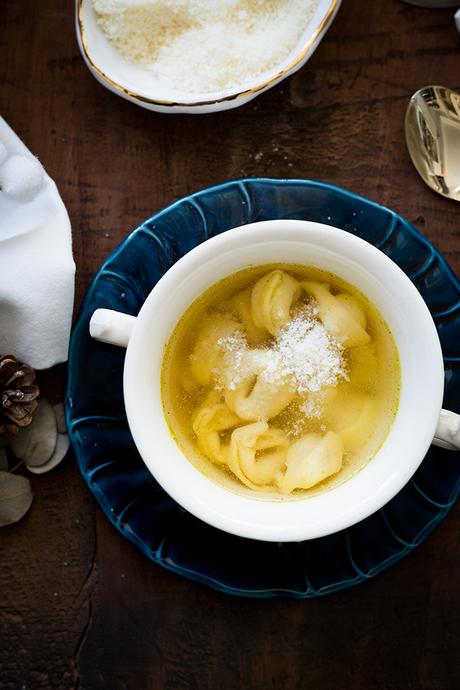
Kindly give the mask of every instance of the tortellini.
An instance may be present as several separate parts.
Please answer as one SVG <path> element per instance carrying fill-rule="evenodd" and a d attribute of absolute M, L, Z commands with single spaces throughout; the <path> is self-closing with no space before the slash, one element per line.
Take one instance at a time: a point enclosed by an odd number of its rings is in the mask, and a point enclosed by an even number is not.
<path fill-rule="evenodd" d="M 290 319 L 292 307 L 300 296 L 301 292 L 299 283 L 285 271 L 279 270 L 274 270 L 259 279 L 253 288 L 251 298 L 252 318 L 257 328 L 266 330 L 272 335 L 276 335 L 282 327 L 286 326 Z"/>
<path fill-rule="evenodd" d="M 335 393 L 325 411 L 325 420 L 330 428 L 340 435 L 346 451 L 351 452 L 359 450 L 375 431 L 376 413 L 376 402 L 372 396 L 352 386 L 341 386 Z"/>
<path fill-rule="evenodd" d="M 375 437 L 382 407 L 377 381 L 383 376 L 382 353 L 386 346 L 376 316 L 363 300 L 344 290 L 341 282 L 316 282 L 317 271 L 306 272 L 300 282 L 285 270 L 271 270 L 251 284 L 238 281 L 235 292 L 219 291 L 225 298 L 203 308 L 198 325 L 194 322 L 180 346 L 182 359 L 174 374 L 177 384 L 175 400 L 183 400 L 182 417 L 189 441 L 191 424 L 200 461 L 210 461 L 220 468 L 213 471 L 227 480 L 230 475 L 253 491 L 276 492 L 285 496 L 320 485 L 340 472 L 340 477 L 351 474 L 364 455 L 369 454 L 369 439 Z"/>
<path fill-rule="evenodd" d="M 337 295 L 332 295 L 329 284 L 307 281 L 300 283 L 307 293 L 314 297 L 318 306 L 320 319 L 327 330 L 330 334 L 341 341 L 343 348 L 349 348 L 364 345 L 370 342 L 370 336 L 366 330 L 366 318 L 363 308 L 353 296 L 347 293 L 341 293 Z"/>
<path fill-rule="evenodd" d="M 281 430 L 269 427 L 267 422 L 257 422 L 252 424 L 246 425 L 234 430 L 231 437 L 228 459 L 228 465 L 232 472 L 249 488 L 256 489 L 267 487 L 272 484 L 284 463 L 286 454 L 286 447 L 290 444 Z"/>
<path fill-rule="evenodd" d="M 256 350 L 245 358 L 245 374 L 239 383 L 225 392 L 225 401 L 229 408 L 243 420 L 248 421 L 268 420 L 278 415 L 293 399 L 296 393 L 292 389 L 289 381 L 271 382 L 264 379 L 260 371 L 262 364 L 258 354 L 264 355 L 262 350 L 259 354 Z"/>
<path fill-rule="evenodd" d="M 236 294 L 229 302 L 229 307 L 236 315 L 240 320 L 244 326 L 248 343 L 251 346 L 255 346 L 261 343 L 265 338 L 267 333 L 265 328 L 259 328 L 255 323 L 252 314 L 251 298 L 252 294 L 252 288 L 248 288 Z"/>
<path fill-rule="evenodd" d="M 329 431 L 323 435 L 316 433 L 309 433 L 293 443 L 289 448 L 286 455 L 286 472 L 277 474 L 277 483 L 281 493 L 288 494 L 297 489 L 308 489 L 337 473 L 341 469 L 343 460 L 343 448 L 340 436 L 332 431 Z"/>
<path fill-rule="evenodd" d="M 193 430 L 196 436 L 198 447 L 204 455 L 214 462 L 220 464 L 225 464 L 227 460 L 228 451 L 221 442 L 220 433 L 228 430 L 238 425 L 241 421 L 238 416 L 231 412 L 227 406 L 221 400 L 219 395 L 215 392 L 211 392 L 198 410 L 193 421 Z"/>
<path fill-rule="evenodd" d="M 224 353 L 223 349 L 219 345 L 219 340 L 235 333 L 243 330 L 243 325 L 229 315 L 225 314 L 215 314 L 207 318 L 200 332 L 196 343 L 190 356 L 190 369 L 193 376 L 200 385 L 209 385 L 212 381 L 222 364 Z"/>

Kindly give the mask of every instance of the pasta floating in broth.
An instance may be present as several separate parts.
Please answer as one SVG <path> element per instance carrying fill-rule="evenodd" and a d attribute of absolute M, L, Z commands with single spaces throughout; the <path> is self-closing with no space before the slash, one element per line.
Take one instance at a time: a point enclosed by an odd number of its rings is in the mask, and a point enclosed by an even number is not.
<path fill-rule="evenodd" d="M 323 481 L 328 477 L 337 473 L 342 468 L 343 454 L 343 445 L 341 437 L 336 433 L 329 431 L 323 435 L 316 433 L 310 433 L 293 443 L 286 454 L 286 471 L 278 475 L 277 482 L 282 493 L 290 493 L 296 489 L 308 489 Z"/>
<path fill-rule="evenodd" d="M 252 317 L 257 328 L 266 330 L 272 335 L 276 335 L 280 328 L 288 323 L 292 306 L 301 294 L 300 284 L 286 272 L 279 270 L 275 270 L 268 273 L 256 283 L 252 290 L 251 301 Z"/>
<path fill-rule="evenodd" d="M 371 340 L 366 328 L 366 316 L 363 308 L 356 299 L 350 293 L 331 294 L 329 285 L 307 281 L 301 284 L 306 291 L 314 297 L 318 304 L 319 316 L 327 331 L 333 336 L 339 339 L 345 348 L 350 348 L 366 344 Z"/>
<path fill-rule="evenodd" d="M 270 429 L 267 422 L 257 422 L 239 428 L 232 432 L 229 452 L 228 465 L 232 472 L 248 487 L 254 489 L 271 485 L 279 472 L 285 460 L 286 452 L 286 447 L 289 443 L 281 430 L 272 428 Z M 262 457 L 257 457 L 257 453 L 263 452 Z"/>
<path fill-rule="evenodd" d="M 348 451 L 357 451 L 374 432 L 377 419 L 374 398 L 367 393 L 350 386 L 343 386 L 334 393 L 324 414 L 325 420 L 329 428 L 337 432 L 341 437 Z"/>
<path fill-rule="evenodd" d="M 229 300 L 229 308 L 233 313 L 241 322 L 245 330 L 248 343 L 251 346 L 255 346 L 262 342 L 267 337 L 267 331 L 263 328 L 259 328 L 255 323 L 253 317 L 251 297 L 252 297 L 252 291 L 250 287 L 236 294 L 233 298 Z"/>
<path fill-rule="evenodd" d="M 224 464 L 227 462 L 227 455 L 226 451 L 222 445 L 220 434 L 236 426 L 242 422 L 237 415 L 233 414 L 226 404 L 221 402 L 221 396 L 213 391 L 207 397 L 203 404 L 198 410 L 193 422 L 193 430 L 196 436 L 199 449 L 204 453 L 204 455 L 214 462 Z"/>
<path fill-rule="evenodd" d="M 295 265 L 275 265 L 245 269 L 221 281 L 192 304 L 177 325 L 165 350 L 162 372 L 162 392 L 165 415 L 174 437 L 186 456 L 204 473 L 231 489 L 269 497 L 303 496 L 337 486 L 362 468 L 375 454 L 387 435 L 398 408 L 400 384 L 400 369 L 397 349 L 389 328 L 377 310 L 362 294 L 339 278 L 314 268 Z"/>
<path fill-rule="evenodd" d="M 245 373 L 240 375 L 241 381 L 228 387 L 225 393 L 225 400 L 229 408 L 243 420 L 247 421 L 268 420 L 276 416 L 291 402 L 295 395 L 289 380 L 282 380 L 274 382 L 268 381 L 263 377 L 263 358 L 257 359 L 245 356 L 241 361 L 241 367 Z M 245 360 L 250 360 L 245 368 Z"/>
<path fill-rule="evenodd" d="M 224 352 L 218 344 L 219 339 L 237 332 L 243 328 L 241 324 L 229 315 L 215 314 L 209 318 L 199 334 L 198 338 L 190 357 L 190 370 L 197 383 L 204 385 L 211 383 L 215 371 L 218 370 L 224 355 Z"/>

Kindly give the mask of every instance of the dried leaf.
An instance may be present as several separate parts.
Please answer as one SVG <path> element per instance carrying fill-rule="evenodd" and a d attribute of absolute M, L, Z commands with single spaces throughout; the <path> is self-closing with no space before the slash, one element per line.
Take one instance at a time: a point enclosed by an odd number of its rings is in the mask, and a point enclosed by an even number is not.
<path fill-rule="evenodd" d="M 26 477 L 21 476 L 2 471 L 0 471 L 0 527 L 12 524 L 21 519 L 29 509 L 33 501 L 33 497 L 30 482 Z"/>
<path fill-rule="evenodd" d="M 54 413 L 55 413 L 57 429 L 59 434 L 65 434 L 67 431 L 65 416 L 65 411 L 63 403 L 58 403 L 53 406 Z"/>
<path fill-rule="evenodd" d="M 26 462 L 26 466 L 29 471 L 35 474 L 40 474 L 48 472 L 59 464 L 64 458 L 69 450 L 70 442 L 67 434 L 58 434 L 56 446 L 53 454 L 49 460 L 45 464 L 38 466 L 29 465 Z"/>
<path fill-rule="evenodd" d="M 27 465 L 36 467 L 44 464 L 48 462 L 55 451 L 57 440 L 56 418 L 52 407 L 49 402 L 45 400 L 41 400 L 35 413 L 32 422 L 29 426 L 22 428 L 13 440 L 11 441 L 10 446 L 15 456 L 19 459 L 24 460 Z"/>

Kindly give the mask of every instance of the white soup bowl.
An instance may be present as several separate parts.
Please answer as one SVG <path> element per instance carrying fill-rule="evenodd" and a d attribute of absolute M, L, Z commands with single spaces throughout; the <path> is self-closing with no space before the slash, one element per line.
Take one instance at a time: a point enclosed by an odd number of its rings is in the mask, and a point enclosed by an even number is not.
<path fill-rule="evenodd" d="M 242 537 L 279 542 L 303 540 L 320 537 L 342 530 L 376 512 L 397 494 L 417 470 L 432 442 L 451 448 L 460 448 L 460 416 L 442 410 L 444 371 L 440 344 L 435 325 L 428 309 L 417 289 L 399 267 L 371 244 L 340 229 L 308 221 L 274 220 L 256 223 L 233 229 L 204 242 L 185 255 L 169 269 L 152 290 L 136 318 L 107 310 L 97 310 L 90 323 L 91 335 L 100 340 L 127 347 L 124 369 L 124 397 L 130 429 L 137 447 L 150 472 L 169 495 L 186 510 L 213 526 Z M 315 495 L 289 500 L 265 500 L 231 491 L 206 477 L 185 456 L 171 435 L 163 410 L 160 381 L 164 349 L 176 324 L 190 304 L 208 288 L 230 274 L 249 266 L 272 263 L 291 263 L 317 267 L 336 274 L 356 287 L 377 307 L 393 333 L 399 352 L 402 376 L 400 402 L 395 419 L 384 443 L 366 466 L 343 484 Z"/>

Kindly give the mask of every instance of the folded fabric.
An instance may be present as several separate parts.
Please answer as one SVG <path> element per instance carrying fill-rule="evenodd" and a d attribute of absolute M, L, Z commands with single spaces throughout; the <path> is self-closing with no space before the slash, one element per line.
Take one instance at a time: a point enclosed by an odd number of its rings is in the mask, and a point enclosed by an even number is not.
<path fill-rule="evenodd" d="M 67 359 L 74 295 L 75 266 L 72 255 L 71 230 L 69 218 L 56 186 L 38 161 L 0 116 L 0 353 L 10 353 L 37 369 L 45 369 Z"/>

